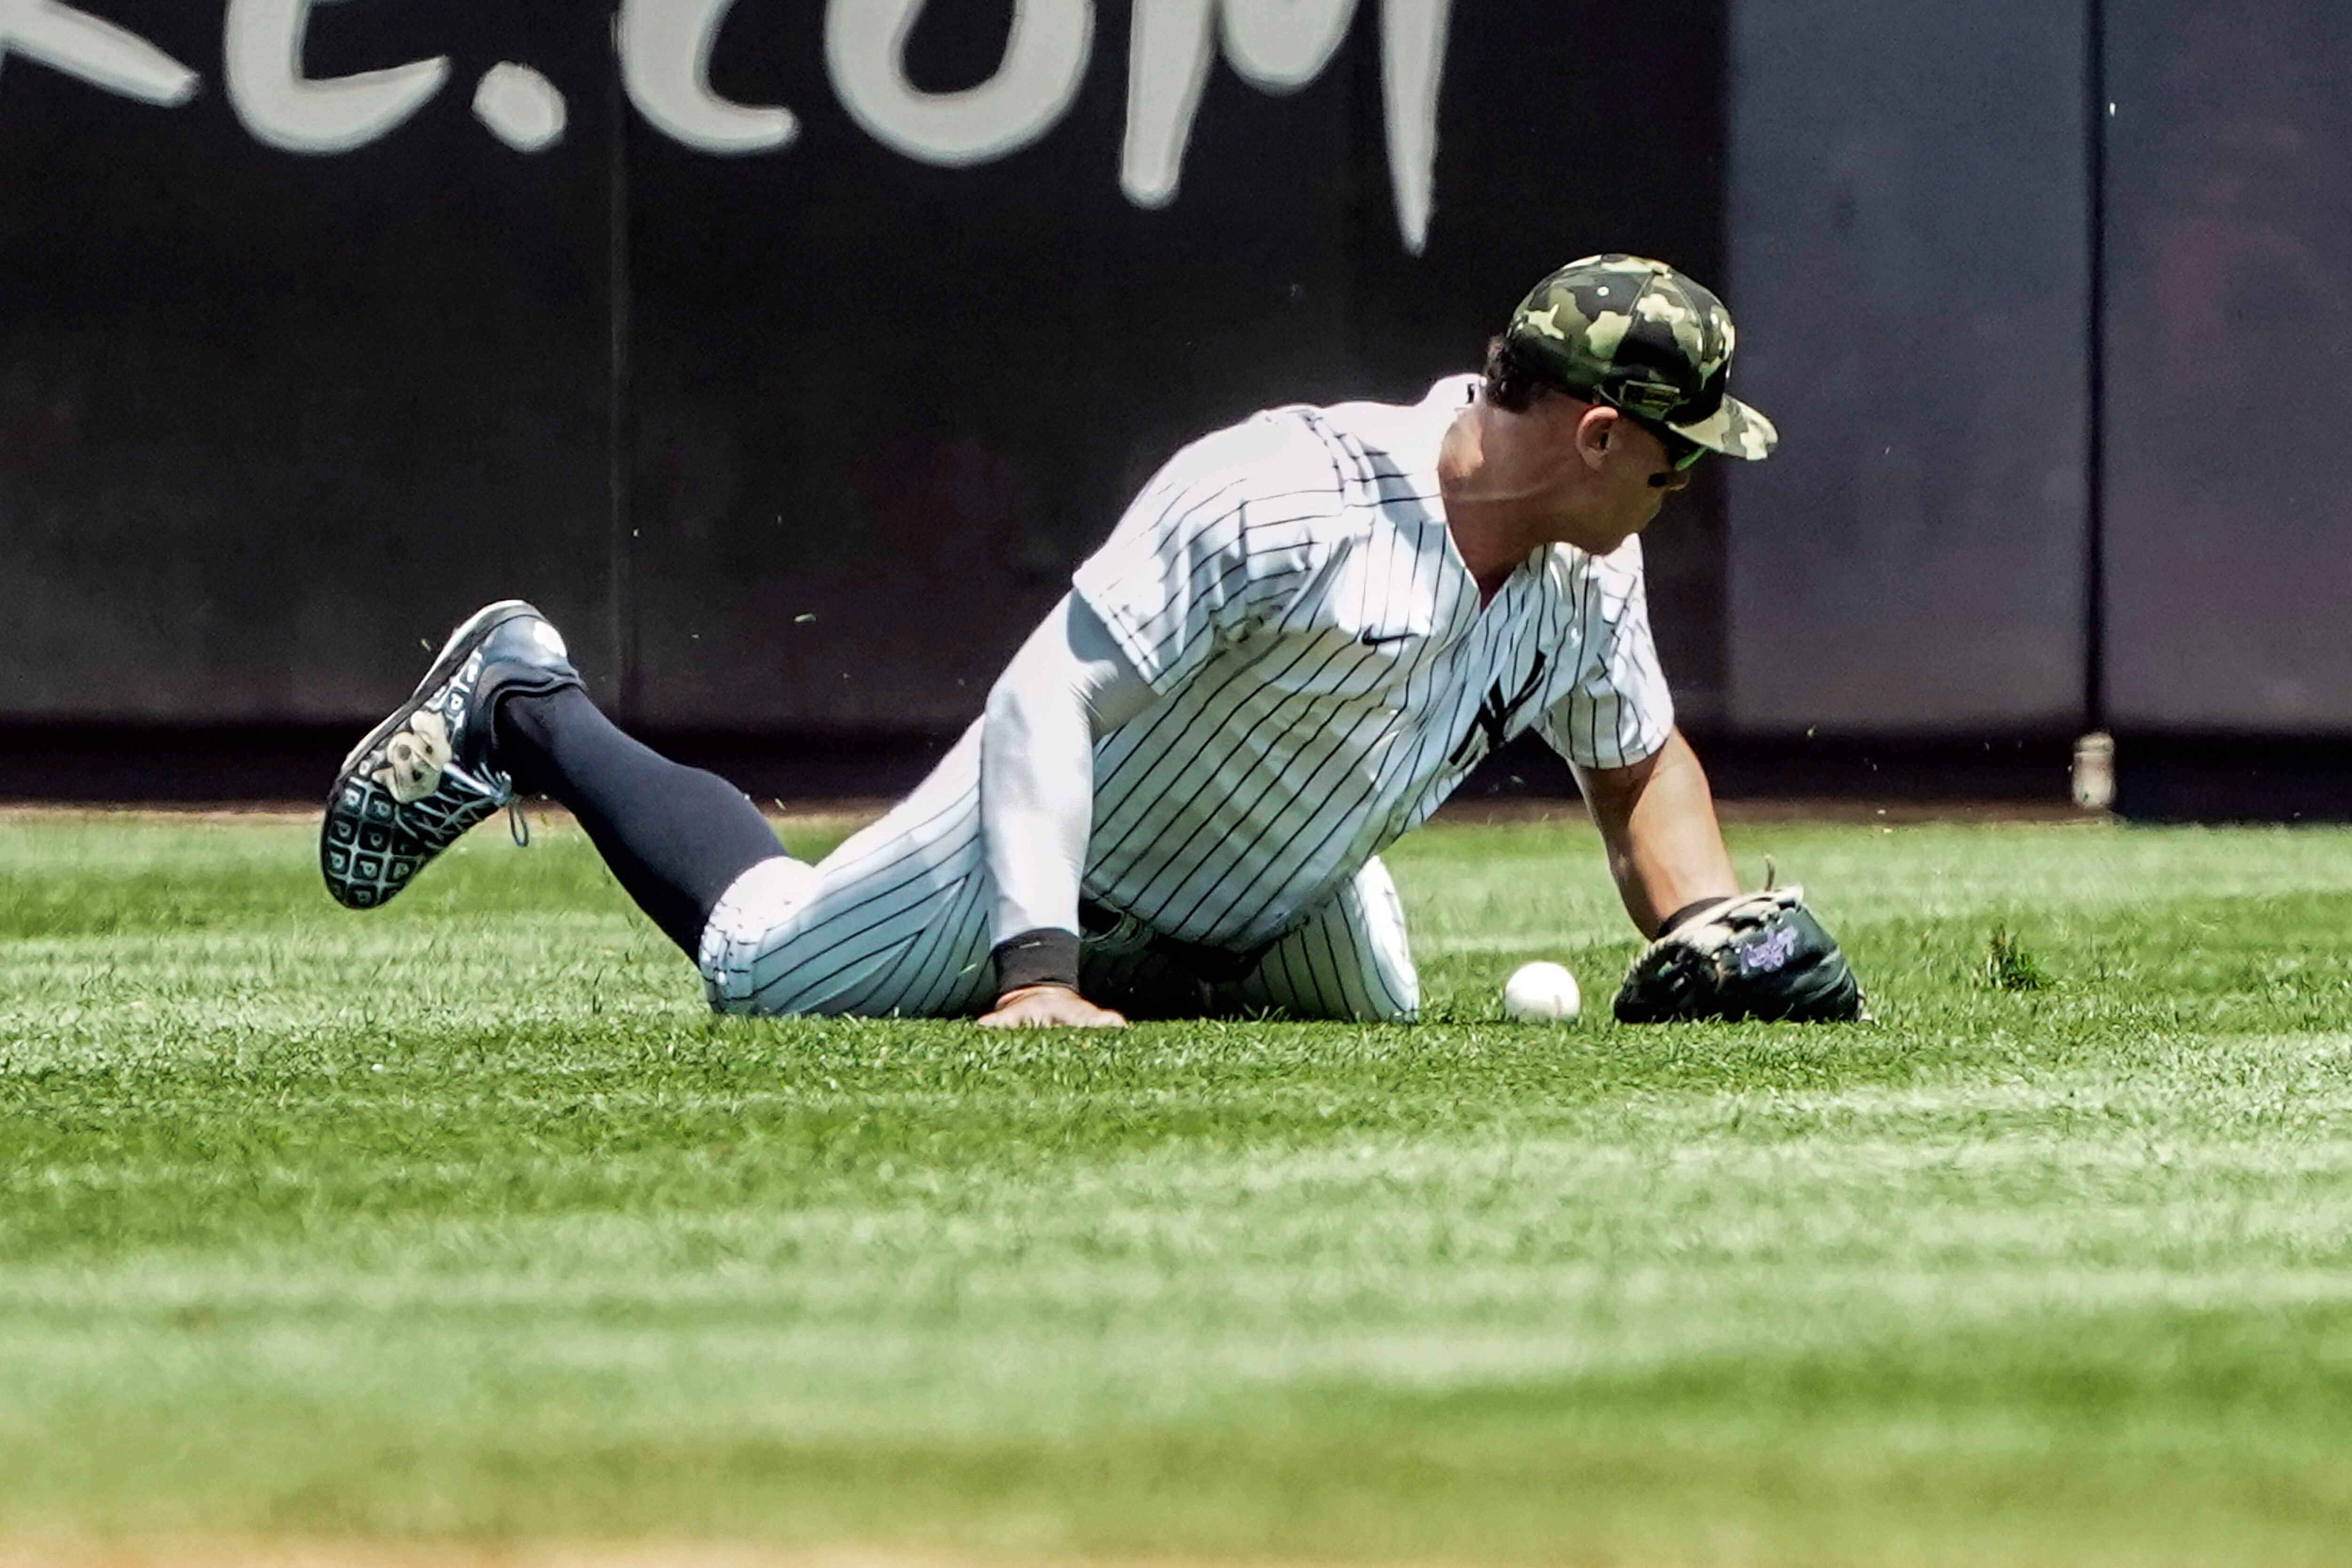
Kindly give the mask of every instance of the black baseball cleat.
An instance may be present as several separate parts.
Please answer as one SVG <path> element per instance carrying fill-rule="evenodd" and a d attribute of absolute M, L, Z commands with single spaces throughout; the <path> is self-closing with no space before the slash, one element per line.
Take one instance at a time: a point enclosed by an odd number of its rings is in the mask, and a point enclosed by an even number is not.
<path fill-rule="evenodd" d="M 455 630 L 409 700 L 366 736 L 343 761 L 325 811 L 320 841 L 320 867 L 330 893 L 346 908 L 376 908 L 394 897 L 433 857 L 513 799 L 512 781 L 495 761 L 491 731 L 495 701 L 517 692 L 545 692 L 582 684 L 559 633 L 530 604 L 511 599 L 486 605 Z"/>

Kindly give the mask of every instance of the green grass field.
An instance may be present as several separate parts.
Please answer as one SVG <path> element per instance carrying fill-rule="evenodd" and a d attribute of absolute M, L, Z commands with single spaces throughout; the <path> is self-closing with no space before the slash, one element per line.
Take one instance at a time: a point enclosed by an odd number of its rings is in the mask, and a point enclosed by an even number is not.
<path fill-rule="evenodd" d="M 380 915 L 338 912 L 317 885 L 306 825 L 0 816 L 0 1542 L 266 1537 L 867 1543 L 970 1553 L 1666 1564 L 2338 1563 L 2352 1557 L 2352 833 L 2023 826 L 1756 825 L 1732 833 L 1751 879 L 1769 850 L 1845 941 L 1873 993 L 1874 1026 L 1619 1028 L 1605 997 L 1635 945 L 1580 825 L 1439 826 L 1393 853 L 1433 1008 L 1423 1026 L 1153 1025 L 1112 1037 L 989 1037 L 962 1025 L 712 1020 L 687 964 L 625 906 L 577 833 L 551 828 L 526 853 L 483 831 Z M 1569 962 L 1604 1015 L 1556 1029 L 1501 1023 L 1493 998 L 1509 967 L 1538 954 Z"/>

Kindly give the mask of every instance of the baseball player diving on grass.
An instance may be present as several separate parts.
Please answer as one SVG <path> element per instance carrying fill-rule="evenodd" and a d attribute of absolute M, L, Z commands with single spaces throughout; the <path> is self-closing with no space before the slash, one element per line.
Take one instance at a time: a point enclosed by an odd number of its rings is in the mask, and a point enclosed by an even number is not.
<path fill-rule="evenodd" d="M 791 857 L 749 799 L 715 775 L 669 762 L 623 733 L 592 704 L 554 627 L 521 601 L 490 605 L 457 629 L 413 695 L 345 759 L 322 825 L 322 871 L 336 899 L 357 909 L 383 904 L 460 834 L 524 792 L 550 796 L 576 814 L 625 891 L 698 966 L 712 1007 L 735 1013 L 972 1016 L 990 1026 L 1117 1026 L 1127 1017 L 1255 1013 L 1369 1021 L 1412 1018 L 1420 995 L 1398 894 L 1378 852 L 1428 817 L 1488 752 L 1531 726 L 1573 766 L 1627 910 L 1650 942 L 1615 1001 L 1619 1019 L 1854 1017 L 1861 993 L 1843 956 L 1793 889 L 1740 894 L 1700 763 L 1675 727 L 1647 620 L 1639 534 L 1707 453 L 1762 459 L 1776 441 L 1769 421 L 1725 394 L 1734 330 L 1717 298 L 1664 264 L 1615 254 L 1576 261 L 1539 283 L 1491 345 L 1484 374 L 1444 378 L 1419 404 L 1276 407 L 1193 442 L 1151 479 L 993 686 L 983 713 L 912 795 L 814 865 Z"/>

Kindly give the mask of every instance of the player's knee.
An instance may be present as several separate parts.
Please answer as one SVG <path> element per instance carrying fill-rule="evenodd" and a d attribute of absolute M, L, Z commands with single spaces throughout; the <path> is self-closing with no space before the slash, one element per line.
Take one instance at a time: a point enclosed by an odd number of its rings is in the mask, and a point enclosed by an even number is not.
<path fill-rule="evenodd" d="M 712 1011 L 728 1014 L 757 1014 L 778 1010 L 763 1003 L 762 992 L 769 991 L 778 932 L 794 921 L 818 882 L 815 868 L 801 861 L 777 856 L 751 867 L 722 894 L 706 923 L 696 958 Z"/>

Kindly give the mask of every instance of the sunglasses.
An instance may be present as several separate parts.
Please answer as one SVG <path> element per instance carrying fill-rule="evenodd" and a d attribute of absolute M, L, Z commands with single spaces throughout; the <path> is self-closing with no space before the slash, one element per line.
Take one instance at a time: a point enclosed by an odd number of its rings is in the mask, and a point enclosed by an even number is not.
<path fill-rule="evenodd" d="M 1630 420 L 1657 437 L 1663 446 L 1671 468 L 1675 471 L 1687 470 L 1706 455 L 1708 449 L 1661 423 L 1621 409 Z"/>
<path fill-rule="evenodd" d="M 1687 470 L 1706 456 L 1709 449 L 1674 430 L 1656 418 L 1627 405 L 1625 402 L 1609 395 L 1606 390 L 1597 390 L 1592 395 L 1618 411 L 1625 417 L 1657 438 L 1663 447 L 1671 469 L 1677 472 Z M 1650 481 L 1654 485 L 1661 483 L 1662 475 Z"/>
<path fill-rule="evenodd" d="M 1680 430 L 1672 430 L 1646 414 L 1637 414 L 1617 401 L 1612 409 L 1658 437 L 1658 445 L 1665 447 L 1665 466 L 1679 473 L 1707 454 L 1707 450 Z"/>

